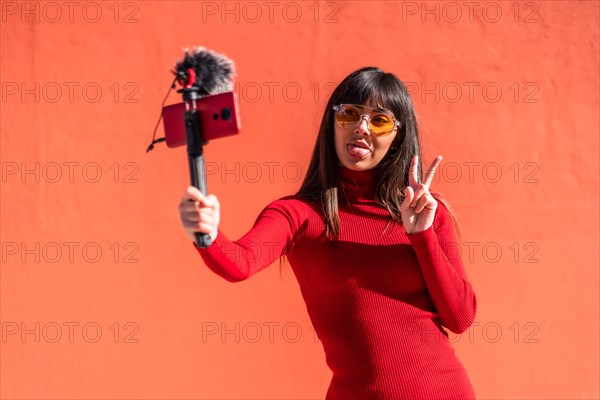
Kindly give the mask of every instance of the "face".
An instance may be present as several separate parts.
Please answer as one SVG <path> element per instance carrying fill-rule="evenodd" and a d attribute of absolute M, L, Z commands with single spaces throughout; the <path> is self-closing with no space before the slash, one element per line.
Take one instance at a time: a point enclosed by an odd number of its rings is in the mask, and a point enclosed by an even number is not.
<path fill-rule="evenodd" d="M 335 147 L 339 162 L 343 166 L 352 170 L 359 171 L 372 169 L 377 166 L 387 153 L 397 133 L 398 126 L 394 126 L 393 131 L 387 135 L 383 136 L 375 136 L 369 129 L 369 117 L 363 115 L 357 127 L 342 127 L 334 121 L 334 137 Z M 377 109 L 382 109 L 379 105 L 368 102 L 362 105 L 368 108 L 360 110 L 363 113 L 372 115 L 375 111 L 370 108 Z"/>

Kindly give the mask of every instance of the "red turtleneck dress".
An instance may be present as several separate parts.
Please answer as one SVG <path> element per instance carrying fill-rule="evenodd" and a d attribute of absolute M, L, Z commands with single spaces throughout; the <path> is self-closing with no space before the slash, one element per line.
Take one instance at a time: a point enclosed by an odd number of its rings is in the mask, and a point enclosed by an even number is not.
<path fill-rule="evenodd" d="M 439 202 L 432 227 L 420 233 L 408 234 L 400 223 L 390 222 L 389 212 L 375 203 L 374 196 L 375 170 L 355 171 L 340 166 L 339 216 L 340 220 L 340 234 L 338 243 L 329 242 L 324 235 L 324 222 L 319 202 L 311 203 L 293 196 L 287 196 L 272 202 L 263 209 L 250 231 L 237 241 L 228 240 L 220 230 L 213 244 L 205 249 L 197 249 L 207 266 L 218 275 L 231 282 L 242 281 L 269 266 L 282 254 L 286 255 L 297 279 L 314 329 L 323 345 L 327 363 L 333 374 L 325 399 L 474 399 L 475 395 L 467 374 L 449 342 L 446 328 L 455 333 L 462 333 L 473 323 L 476 312 L 476 298 L 456 249 L 457 240 L 452 220 L 446 207 Z"/>

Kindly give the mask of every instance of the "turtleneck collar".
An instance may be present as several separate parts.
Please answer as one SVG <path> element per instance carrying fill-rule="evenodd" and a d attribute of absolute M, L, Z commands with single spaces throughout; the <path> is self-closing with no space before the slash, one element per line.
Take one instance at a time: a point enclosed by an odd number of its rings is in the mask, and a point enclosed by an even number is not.
<path fill-rule="evenodd" d="M 341 196 L 345 194 L 346 199 L 374 199 L 375 197 L 374 191 L 378 172 L 378 167 L 363 171 L 355 171 L 340 165 L 338 168 Z"/>

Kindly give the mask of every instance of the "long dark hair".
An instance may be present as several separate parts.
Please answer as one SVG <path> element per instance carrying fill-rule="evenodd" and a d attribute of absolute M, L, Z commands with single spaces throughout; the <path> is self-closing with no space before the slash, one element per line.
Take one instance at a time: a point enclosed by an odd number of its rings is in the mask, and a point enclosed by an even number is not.
<path fill-rule="evenodd" d="M 328 239 L 337 240 L 340 230 L 338 210 L 338 160 L 334 143 L 333 106 L 341 103 L 364 104 L 368 101 L 390 110 L 402 124 L 387 153 L 377 166 L 380 172 L 377 177 L 375 187 L 375 198 L 377 203 L 388 210 L 392 221 L 401 223 L 400 205 L 404 199 L 405 188 L 409 185 L 409 172 L 411 159 L 414 155 L 418 155 L 418 176 L 420 181 L 422 176 L 421 153 L 416 115 L 408 92 L 403 82 L 392 73 L 387 73 L 376 67 L 365 67 L 351 73 L 334 90 L 326 106 L 308 169 L 301 186 L 295 196 L 310 201 L 320 201 L 325 223 L 325 234 Z M 432 196 L 447 207 L 452 217 L 456 230 L 460 235 L 456 219 L 450 207 L 438 192 L 431 192 Z"/>

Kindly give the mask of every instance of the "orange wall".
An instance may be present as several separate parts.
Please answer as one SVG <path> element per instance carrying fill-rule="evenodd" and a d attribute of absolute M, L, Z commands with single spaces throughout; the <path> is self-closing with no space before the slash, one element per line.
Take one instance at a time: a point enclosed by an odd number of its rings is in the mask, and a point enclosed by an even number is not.
<path fill-rule="evenodd" d="M 169 71 L 185 47 L 202 45 L 231 57 L 237 65 L 243 131 L 238 136 L 212 141 L 205 151 L 210 166 L 209 189 L 222 203 L 222 230 L 231 238 L 240 238 L 268 202 L 297 190 L 309 159 L 326 98 L 335 84 L 355 68 L 373 64 L 395 73 L 410 86 L 421 123 L 425 163 L 442 153 L 444 160 L 435 187 L 454 205 L 465 243 L 461 251 L 480 304 L 476 322 L 463 336 L 450 334 L 480 399 L 599 398 L 598 242 L 599 8 L 596 1 L 484 2 L 360 2 L 239 2 L 153 1 L 48 3 L 2 1 L 1 42 L 1 322 L 0 397 L 9 399 L 126 398 L 323 398 L 331 377 L 320 343 L 316 342 L 295 278 L 288 268 L 280 278 L 277 263 L 246 282 L 230 284 L 207 269 L 180 227 L 176 205 L 189 181 L 185 151 L 160 145 L 150 154 L 145 152 L 171 77 Z M 173 93 L 168 104 L 181 100 Z"/>

